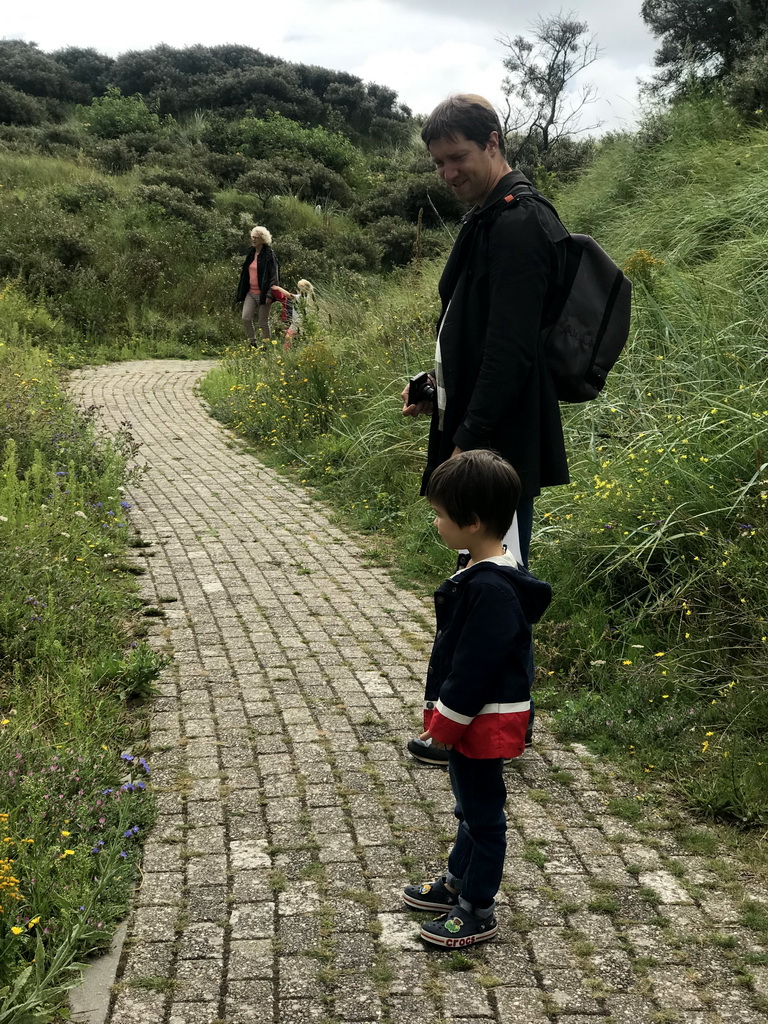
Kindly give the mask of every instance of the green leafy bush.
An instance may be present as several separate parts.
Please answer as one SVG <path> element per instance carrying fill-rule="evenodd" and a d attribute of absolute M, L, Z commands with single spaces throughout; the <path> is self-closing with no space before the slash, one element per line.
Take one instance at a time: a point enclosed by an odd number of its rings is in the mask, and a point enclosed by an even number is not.
<path fill-rule="evenodd" d="M 48 119 L 48 111 L 44 102 L 14 88 L 6 82 L 0 82 L 0 123 L 10 125 L 39 125 Z"/>
<path fill-rule="evenodd" d="M 117 139 L 130 133 L 141 133 L 158 134 L 162 128 L 162 122 L 158 114 L 151 110 L 140 96 L 123 96 L 119 88 L 110 86 L 103 96 L 95 98 L 88 107 L 78 106 L 76 110 L 77 115 L 91 133 L 103 139 Z"/>
<path fill-rule="evenodd" d="M 359 151 L 341 134 L 329 131 L 319 126 L 307 128 L 277 113 L 270 112 L 262 119 L 251 117 L 245 118 L 238 124 L 241 143 L 246 152 L 259 159 L 268 159 L 277 155 L 291 154 L 308 155 L 332 170 L 342 174 L 354 170 L 360 161 Z"/>
<path fill-rule="evenodd" d="M 194 169 L 169 168 L 148 172 L 144 177 L 145 184 L 149 186 L 156 185 L 164 185 L 177 190 L 188 196 L 198 205 L 209 209 L 213 204 L 216 187 L 216 182 L 212 176 L 204 172 Z"/>

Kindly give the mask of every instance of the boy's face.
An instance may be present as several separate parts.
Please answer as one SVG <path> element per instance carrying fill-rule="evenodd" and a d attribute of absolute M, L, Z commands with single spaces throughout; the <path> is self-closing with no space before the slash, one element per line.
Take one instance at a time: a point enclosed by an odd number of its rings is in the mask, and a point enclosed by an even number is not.
<path fill-rule="evenodd" d="M 439 504 L 430 502 L 435 514 L 434 525 L 442 541 L 451 549 L 456 550 L 469 549 L 473 538 L 476 538 L 479 524 L 477 522 L 471 525 L 462 527 L 449 517 L 445 510 Z"/>

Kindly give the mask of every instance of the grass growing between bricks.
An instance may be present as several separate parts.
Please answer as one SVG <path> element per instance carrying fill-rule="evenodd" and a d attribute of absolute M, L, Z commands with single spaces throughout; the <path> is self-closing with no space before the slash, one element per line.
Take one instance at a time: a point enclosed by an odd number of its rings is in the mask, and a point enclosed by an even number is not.
<path fill-rule="evenodd" d="M 123 494 L 132 441 L 126 432 L 110 441 L 99 436 L 90 415 L 77 412 L 63 392 L 51 362 L 44 352 L 1 344 L 0 353 L 0 761 L 5 769 L 0 776 L 0 1018 L 4 1024 L 54 1020 L 65 989 L 80 978 L 73 965 L 85 954 L 108 945 L 115 924 L 126 912 L 142 839 L 153 817 L 153 802 L 147 789 L 149 765 L 141 756 L 143 727 L 135 702 L 149 693 L 163 661 L 143 640 L 135 578 L 122 567 L 130 537 Z"/>

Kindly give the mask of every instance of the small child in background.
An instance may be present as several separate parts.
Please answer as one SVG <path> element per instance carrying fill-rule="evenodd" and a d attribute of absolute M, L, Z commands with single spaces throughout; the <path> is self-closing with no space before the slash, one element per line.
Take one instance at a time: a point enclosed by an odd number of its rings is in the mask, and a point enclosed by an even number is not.
<path fill-rule="evenodd" d="M 503 761 L 523 753 L 530 706 L 531 664 L 530 658 L 531 628 L 551 601 L 551 588 L 518 565 L 512 554 L 504 551 L 503 539 L 512 522 L 522 489 L 516 471 L 500 455 L 484 449 L 459 453 L 438 466 L 429 479 L 426 496 L 435 512 L 435 527 L 448 548 L 469 550 L 470 562 L 444 582 L 435 593 L 437 631 L 429 663 L 425 693 L 423 741 L 448 751 L 448 765 L 458 827 L 445 874 L 433 882 L 405 887 L 403 901 L 412 909 L 443 912 L 441 917 L 422 926 L 420 935 L 424 941 L 446 949 L 462 948 L 491 938 L 498 933 L 494 901 L 501 882 L 506 849 L 505 785 L 502 773 Z"/>
<path fill-rule="evenodd" d="M 282 304 L 281 320 L 286 324 L 285 339 L 285 348 L 289 349 L 294 338 L 299 334 L 308 303 L 315 301 L 313 285 L 307 279 L 302 279 L 297 282 L 297 293 L 292 293 L 280 286 L 273 286 L 271 291 L 276 301 Z"/>

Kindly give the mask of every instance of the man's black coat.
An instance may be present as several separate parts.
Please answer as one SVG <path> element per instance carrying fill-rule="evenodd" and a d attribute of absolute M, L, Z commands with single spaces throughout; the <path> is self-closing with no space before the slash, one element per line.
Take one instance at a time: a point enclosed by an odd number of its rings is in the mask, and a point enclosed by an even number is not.
<path fill-rule="evenodd" d="M 524 497 L 538 496 L 541 487 L 569 482 L 559 407 L 540 340 L 541 324 L 554 301 L 563 273 L 567 232 L 547 207 L 533 198 L 514 201 L 509 209 L 502 210 L 498 203 L 516 183 L 528 183 L 522 174 L 513 170 L 502 178 L 481 209 L 469 213 L 454 245 L 438 286 L 443 306 L 438 326 L 446 399 L 443 431 L 438 430 L 438 412 L 435 408 L 431 425 L 424 488 L 432 471 L 452 454 L 455 445 L 464 450 L 493 448 L 511 462 L 521 476 Z"/>

